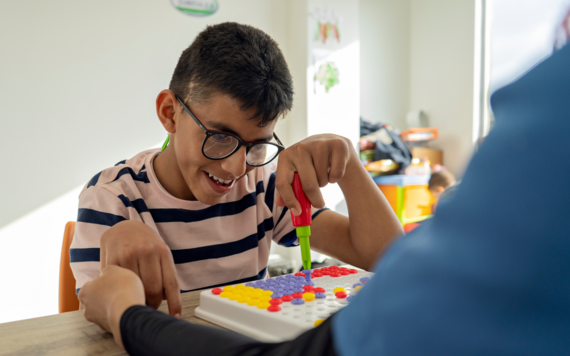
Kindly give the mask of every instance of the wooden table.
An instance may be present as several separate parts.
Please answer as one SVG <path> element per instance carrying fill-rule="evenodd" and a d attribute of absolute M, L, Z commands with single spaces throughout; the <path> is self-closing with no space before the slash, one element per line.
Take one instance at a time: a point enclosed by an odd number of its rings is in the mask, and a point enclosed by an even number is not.
<path fill-rule="evenodd" d="M 116 345 L 111 334 L 104 331 L 96 325 L 85 320 L 82 311 L 76 311 L 56 315 L 8 323 L 0 324 L 0 355 L 128 355 Z M 217 326 L 194 316 L 194 310 L 199 304 L 199 291 L 185 293 L 181 295 L 182 307 L 182 319 L 195 323 L 217 327 Z M 159 310 L 167 312 L 166 302 L 163 302 Z"/>

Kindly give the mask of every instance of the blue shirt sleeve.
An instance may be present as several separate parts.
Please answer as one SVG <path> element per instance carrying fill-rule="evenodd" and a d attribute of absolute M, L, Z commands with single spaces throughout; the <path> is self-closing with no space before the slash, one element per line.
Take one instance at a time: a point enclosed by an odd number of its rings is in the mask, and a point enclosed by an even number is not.
<path fill-rule="evenodd" d="M 570 46 L 566 46 L 517 81 L 495 93 L 491 101 L 497 123 L 473 158 L 454 197 L 441 203 L 433 219 L 395 242 L 378 264 L 375 276 L 346 308 L 340 311 L 332 323 L 336 350 L 342 355 L 561 355 L 570 351 L 570 183 Z"/>

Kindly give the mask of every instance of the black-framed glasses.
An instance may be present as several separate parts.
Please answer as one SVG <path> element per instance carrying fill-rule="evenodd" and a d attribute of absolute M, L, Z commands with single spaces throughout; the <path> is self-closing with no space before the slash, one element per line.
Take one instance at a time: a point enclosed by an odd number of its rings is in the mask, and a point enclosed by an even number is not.
<path fill-rule="evenodd" d="M 205 136 L 202 146 L 202 153 L 206 158 L 214 160 L 219 160 L 227 158 L 236 152 L 242 146 L 246 146 L 246 163 L 251 166 L 256 167 L 262 166 L 269 163 L 277 157 L 285 148 L 275 133 L 273 133 L 273 137 L 276 142 L 270 141 L 264 141 L 248 142 L 244 141 L 236 135 L 222 131 L 210 130 L 206 128 L 177 95 L 176 96 L 178 101 L 190 116 L 202 130 Z M 166 141 L 163 150 L 167 144 Z"/>

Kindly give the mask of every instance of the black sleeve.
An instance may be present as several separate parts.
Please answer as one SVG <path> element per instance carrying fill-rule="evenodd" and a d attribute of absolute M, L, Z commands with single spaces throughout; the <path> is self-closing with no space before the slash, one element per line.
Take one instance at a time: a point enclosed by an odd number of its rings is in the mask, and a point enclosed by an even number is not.
<path fill-rule="evenodd" d="M 170 316 L 146 306 L 132 306 L 123 313 L 120 322 L 121 337 L 126 351 L 131 355 L 208 355 L 215 356 L 219 355 L 230 356 L 234 355 L 253 356 L 280 356 L 291 355 L 336 356 L 333 343 L 331 329 L 331 317 L 326 320 L 319 326 L 304 333 L 290 341 L 278 343 L 263 343 L 230 331 L 190 323 Z"/>

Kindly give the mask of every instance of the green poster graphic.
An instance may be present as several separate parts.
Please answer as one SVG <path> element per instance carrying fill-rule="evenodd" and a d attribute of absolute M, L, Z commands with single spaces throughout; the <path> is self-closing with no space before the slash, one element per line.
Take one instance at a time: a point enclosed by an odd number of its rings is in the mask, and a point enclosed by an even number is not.
<path fill-rule="evenodd" d="M 339 83 L 339 72 L 334 62 L 327 62 L 320 65 L 314 77 L 314 81 L 320 83 L 325 89 L 328 94 L 328 90 Z"/>
<path fill-rule="evenodd" d="M 191 16 L 200 17 L 208 16 L 214 14 L 219 9 L 219 4 L 217 0 L 171 0 L 172 5 L 181 12 Z"/>

